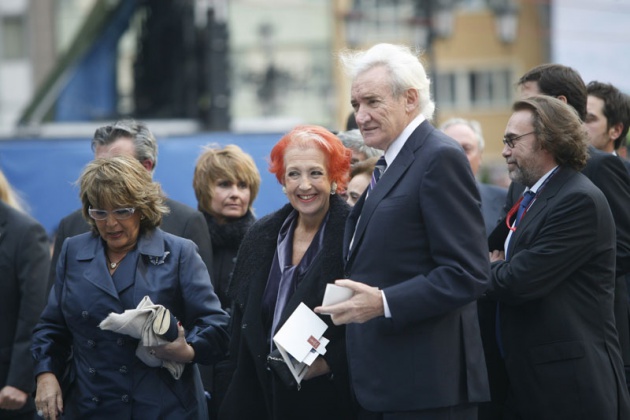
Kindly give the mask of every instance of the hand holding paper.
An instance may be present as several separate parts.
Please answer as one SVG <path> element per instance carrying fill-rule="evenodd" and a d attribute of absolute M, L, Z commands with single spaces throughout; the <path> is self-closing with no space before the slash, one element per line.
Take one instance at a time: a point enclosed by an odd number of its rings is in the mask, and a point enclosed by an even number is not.
<path fill-rule="evenodd" d="M 310 309 L 303 303 L 301 303 L 273 338 L 273 340 L 290 370 L 296 381 L 299 384 L 306 374 L 308 368 L 318 356 L 326 354 L 326 347 L 329 341 L 323 335 L 328 326 Z"/>
<path fill-rule="evenodd" d="M 337 304 L 345 301 L 351 298 L 354 294 L 353 290 L 348 288 L 344 287 L 331 283 L 326 285 L 324 297 L 323 299 L 322 306 L 329 306 Z"/>
<path fill-rule="evenodd" d="M 362 323 L 379 316 L 384 316 L 384 310 L 382 293 L 378 288 L 369 286 L 363 283 L 347 279 L 335 280 L 335 285 L 344 288 L 350 289 L 353 293 L 350 299 L 331 305 L 323 305 L 315 308 L 314 311 L 321 314 L 330 314 L 333 322 L 336 325 L 352 323 Z"/>

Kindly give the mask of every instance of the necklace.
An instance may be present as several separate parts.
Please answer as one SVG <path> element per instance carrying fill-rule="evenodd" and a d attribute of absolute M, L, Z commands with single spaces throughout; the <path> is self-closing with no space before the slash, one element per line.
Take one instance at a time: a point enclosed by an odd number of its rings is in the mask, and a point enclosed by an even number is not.
<path fill-rule="evenodd" d="M 110 256 L 106 255 L 107 260 L 109 264 L 109 266 L 111 270 L 115 270 L 119 265 L 121 261 L 125 258 L 126 254 L 116 262 L 112 262 L 109 257 Z"/>

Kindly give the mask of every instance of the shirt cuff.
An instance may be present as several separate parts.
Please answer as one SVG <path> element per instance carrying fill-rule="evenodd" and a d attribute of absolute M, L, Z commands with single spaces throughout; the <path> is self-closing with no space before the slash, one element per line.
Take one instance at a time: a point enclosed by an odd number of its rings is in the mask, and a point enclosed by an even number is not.
<path fill-rule="evenodd" d="M 386 318 L 390 318 L 392 317 L 388 304 L 384 291 L 381 290 L 382 299 L 383 303 L 384 311 L 384 317 Z"/>

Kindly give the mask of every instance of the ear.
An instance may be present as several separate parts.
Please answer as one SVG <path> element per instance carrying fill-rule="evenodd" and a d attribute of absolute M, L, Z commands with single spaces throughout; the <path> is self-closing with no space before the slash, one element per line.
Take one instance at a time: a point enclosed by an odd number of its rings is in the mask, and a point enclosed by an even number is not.
<path fill-rule="evenodd" d="M 566 104 L 568 103 L 568 101 L 566 97 L 567 96 L 562 95 L 558 95 L 560 96 L 555 97 Z"/>
<path fill-rule="evenodd" d="M 610 139 L 613 140 L 617 139 L 621 134 L 623 130 L 623 123 L 617 123 L 608 129 L 608 134 Z"/>
<path fill-rule="evenodd" d="M 146 159 L 140 162 L 150 173 L 152 171 L 154 167 L 154 163 L 153 161 L 149 159 Z"/>
<path fill-rule="evenodd" d="M 416 109 L 419 105 L 419 93 L 417 89 L 408 89 L 405 94 L 406 106 L 406 111 L 409 113 Z"/>

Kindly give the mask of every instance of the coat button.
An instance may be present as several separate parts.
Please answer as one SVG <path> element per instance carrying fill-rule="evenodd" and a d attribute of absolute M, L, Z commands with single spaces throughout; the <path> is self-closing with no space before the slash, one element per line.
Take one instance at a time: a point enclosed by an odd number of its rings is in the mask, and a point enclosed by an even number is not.
<path fill-rule="evenodd" d="M 121 397 L 121 401 L 127 403 L 129 402 L 129 396 L 126 394 Z"/>
<path fill-rule="evenodd" d="M 93 348 L 97 345 L 96 344 L 93 340 L 88 340 L 87 342 L 87 346 L 91 348 Z"/>
<path fill-rule="evenodd" d="M 128 373 L 128 369 L 127 366 L 124 365 L 120 367 L 119 370 L 120 373 L 124 374 Z"/>
<path fill-rule="evenodd" d="M 82 311 L 81 315 L 83 317 L 81 318 L 87 319 L 89 315 L 88 311 Z"/>
<path fill-rule="evenodd" d="M 88 372 L 90 376 L 95 376 L 96 372 L 96 369 L 92 368 L 90 368 L 89 367 Z"/>
<path fill-rule="evenodd" d="M 240 328 L 245 329 L 247 328 L 247 323 L 242 324 L 242 327 Z"/>
<path fill-rule="evenodd" d="M 116 343 L 117 343 L 118 346 L 123 346 L 125 342 L 123 338 L 118 338 Z"/>
<path fill-rule="evenodd" d="M 93 402 L 97 404 L 101 401 L 100 400 L 99 398 L 100 397 L 94 396 L 91 398 L 92 402 Z"/>

